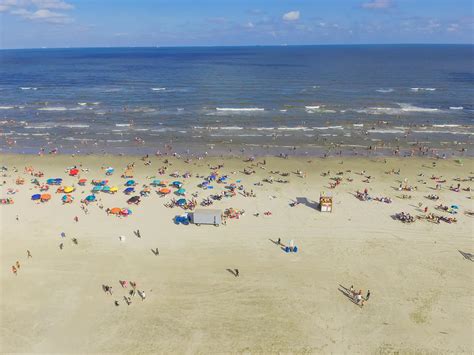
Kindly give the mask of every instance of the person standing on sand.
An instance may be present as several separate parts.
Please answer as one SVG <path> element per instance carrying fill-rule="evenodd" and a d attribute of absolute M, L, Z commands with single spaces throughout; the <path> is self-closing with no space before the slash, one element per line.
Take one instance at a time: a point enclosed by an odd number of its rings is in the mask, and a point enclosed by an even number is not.
<path fill-rule="evenodd" d="M 15 276 L 17 275 L 17 270 L 15 266 L 13 264 L 12 268 L 12 272 L 16 275 Z"/>
<path fill-rule="evenodd" d="M 352 296 L 354 296 L 354 288 L 352 284 L 349 290 Z"/>
<path fill-rule="evenodd" d="M 235 273 L 235 277 L 239 277 L 239 269 L 234 269 Z"/>
<path fill-rule="evenodd" d="M 368 289 L 367 294 L 365 298 L 366 301 L 368 301 L 370 297 L 370 289 L 369 291 Z"/>
<path fill-rule="evenodd" d="M 281 238 L 278 238 L 277 244 L 280 245 L 281 245 Z"/>
<path fill-rule="evenodd" d="M 63 248 L 63 243 L 60 243 L 59 247 L 61 251 Z"/>
<path fill-rule="evenodd" d="M 32 255 L 30 251 L 28 249 L 27 251 L 27 258 L 32 258 Z"/>

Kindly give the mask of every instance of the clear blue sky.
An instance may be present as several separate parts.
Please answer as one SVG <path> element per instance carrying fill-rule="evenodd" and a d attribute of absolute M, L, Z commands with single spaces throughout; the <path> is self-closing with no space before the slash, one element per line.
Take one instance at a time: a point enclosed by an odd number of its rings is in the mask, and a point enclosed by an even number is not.
<path fill-rule="evenodd" d="M 472 0 L 0 0 L 0 48 L 68 47 L 122 46 L 245 45 L 395 43 L 474 43 L 474 13 Z"/>

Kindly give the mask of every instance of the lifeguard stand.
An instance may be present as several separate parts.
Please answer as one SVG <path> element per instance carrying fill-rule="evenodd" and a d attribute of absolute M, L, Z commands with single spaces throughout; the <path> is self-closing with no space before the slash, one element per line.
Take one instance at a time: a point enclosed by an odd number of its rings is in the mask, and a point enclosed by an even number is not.
<path fill-rule="evenodd" d="M 333 206 L 333 196 L 330 194 L 326 193 L 322 193 L 320 194 L 319 207 L 321 212 L 332 212 Z"/>

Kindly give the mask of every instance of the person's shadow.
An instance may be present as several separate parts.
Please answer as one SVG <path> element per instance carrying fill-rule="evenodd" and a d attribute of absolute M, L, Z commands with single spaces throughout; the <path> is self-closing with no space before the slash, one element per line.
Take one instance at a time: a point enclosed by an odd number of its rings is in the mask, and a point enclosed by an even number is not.
<path fill-rule="evenodd" d="M 225 269 L 235 277 L 237 277 L 237 275 L 235 271 L 229 268 Z"/>
<path fill-rule="evenodd" d="M 361 307 L 356 301 L 354 297 L 349 289 L 345 287 L 340 284 L 338 290 L 345 296 L 354 304 L 360 307 Z"/>
<path fill-rule="evenodd" d="M 465 259 L 470 261 L 473 262 L 474 262 L 474 254 L 469 253 L 461 251 L 462 250 L 458 250 L 458 251 Z"/>

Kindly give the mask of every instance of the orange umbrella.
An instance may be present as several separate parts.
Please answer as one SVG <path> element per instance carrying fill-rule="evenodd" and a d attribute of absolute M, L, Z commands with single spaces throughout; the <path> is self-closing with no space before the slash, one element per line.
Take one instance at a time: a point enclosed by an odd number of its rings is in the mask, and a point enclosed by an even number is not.
<path fill-rule="evenodd" d="M 168 188 L 163 188 L 159 190 L 159 193 L 164 194 L 168 194 L 172 191 Z"/>
<path fill-rule="evenodd" d="M 121 212 L 121 208 L 115 207 L 116 208 L 112 208 L 110 211 L 111 214 L 120 214 Z"/>
<path fill-rule="evenodd" d="M 51 195 L 49 194 L 42 194 L 41 196 L 41 200 L 43 201 L 47 201 L 51 199 Z"/>

